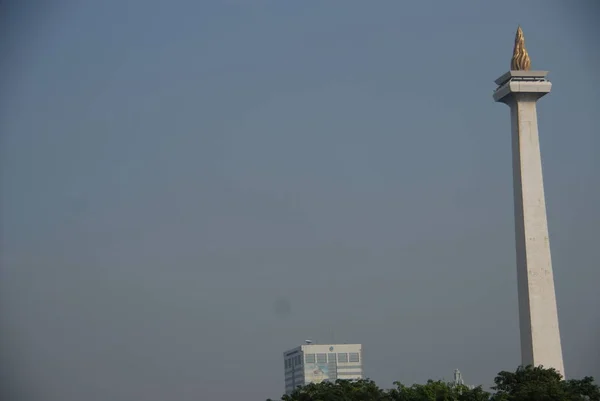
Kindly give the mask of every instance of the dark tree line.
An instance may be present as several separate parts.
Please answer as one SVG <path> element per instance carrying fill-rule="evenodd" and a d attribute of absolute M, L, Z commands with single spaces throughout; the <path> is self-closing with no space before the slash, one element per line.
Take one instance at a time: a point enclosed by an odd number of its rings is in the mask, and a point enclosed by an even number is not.
<path fill-rule="evenodd" d="M 317 384 L 312 384 L 296 389 L 292 394 L 283 396 L 280 400 L 287 401 L 600 401 L 600 389 L 592 377 L 564 380 L 556 370 L 530 366 L 518 368 L 515 372 L 502 371 L 496 377 L 491 392 L 486 391 L 480 386 L 472 388 L 462 385 L 430 380 L 423 384 L 415 384 L 407 386 L 399 382 L 394 382 L 395 388 L 391 389 L 381 389 L 371 380 L 325 382 Z"/>

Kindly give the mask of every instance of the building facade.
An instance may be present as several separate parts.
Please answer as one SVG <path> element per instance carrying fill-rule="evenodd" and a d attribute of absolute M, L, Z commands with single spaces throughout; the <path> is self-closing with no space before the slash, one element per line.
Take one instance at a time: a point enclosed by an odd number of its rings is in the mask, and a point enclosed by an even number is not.
<path fill-rule="evenodd" d="M 325 381 L 334 381 L 338 379 L 349 380 L 363 379 L 362 350 L 361 344 L 312 344 L 308 343 L 284 352 L 285 393 L 289 394 L 298 387 L 313 383 L 319 383 Z"/>

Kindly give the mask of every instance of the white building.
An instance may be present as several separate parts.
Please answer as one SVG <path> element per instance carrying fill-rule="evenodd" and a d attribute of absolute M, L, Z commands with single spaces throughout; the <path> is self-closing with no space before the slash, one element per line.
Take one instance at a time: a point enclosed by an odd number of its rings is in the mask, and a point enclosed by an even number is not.
<path fill-rule="evenodd" d="M 453 381 L 449 383 L 452 387 L 465 386 L 471 390 L 475 388 L 475 386 L 471 385 L 466 385 L 463 379 L 462 374 L 458 369 L 454 369 L 454 374 Z"/>
<path fill-rule="evenodd" d="M 338 379 L 355 380 L 363 378 L 362 355 L 362 344 L 312 344 L 308 343 L 284 352 L 285 393 L 289 394 L 297 387 L 325 381 L 334 381 Z"/>

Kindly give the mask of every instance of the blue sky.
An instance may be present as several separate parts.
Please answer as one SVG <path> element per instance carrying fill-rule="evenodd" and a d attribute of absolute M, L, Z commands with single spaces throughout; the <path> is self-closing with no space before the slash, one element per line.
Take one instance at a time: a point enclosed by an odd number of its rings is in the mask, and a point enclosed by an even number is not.
<path fill-rule="evenodd" d="M 0 105 L 0 243 L 2 324 L 7 332 L 0 345 L 14 364 L 14 388 L 38 400 L 228 400 L 241 395 L 251 400 L 277 396 L 283 392 L 282 352 L 306 340 L 360 342 L 364 348 L 365 373 L 382 385 L 449 377 L 459 367 L 468 383 L 488 385 L 499 370 L 515 368 L 519 362 L 509 109 L 491 99 L 495 79 L 508 70 L 516 25 L 522 24 L 534 69 L 549 69 L 554 91 L 539 102 L 539 122 L 551 242 L 567 375 L 600 377 L 597 334 L 600 328 L 597 257 L 600 194 L 598 158 L 600 60 L 592 2 L 532 1 L 528 2 L 438 1 L 322 1 L 72 1 L 44 7 L 14 6 L 2 26 L 3 87 Z"/>

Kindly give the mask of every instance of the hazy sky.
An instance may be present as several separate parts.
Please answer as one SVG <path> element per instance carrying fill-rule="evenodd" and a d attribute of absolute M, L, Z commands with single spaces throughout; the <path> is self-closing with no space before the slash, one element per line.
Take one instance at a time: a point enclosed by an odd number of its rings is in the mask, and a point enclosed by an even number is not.
<path fill-rule="evenodd" d="M 539 102 L 540 132 L 552 249 L 566 369 L 568 376 L 600 375 L 600 272 L 598 261 L 600 214 L 599 110 L 600 62 L 596 8 L 590 2 L 538 1 L 202 1 L 107 0 L 66 2 L 50 7 L 34 1 L 3 11 L 1 34 L 0 161 L 0 306 L 3 388 L 18 392 L 13 400 L 75 401 L 262 400 L 284 392 L 282 352 L 307 340 L 363 343 L 365 374 L 383 386 L 450 377 L 458 367 L 468 383 L 489 385 L 497 371 L 516 368 L 520 361 L 515 261 L 509 109 L 492 101 L 493 81 L 508 69 L 517 24 L 522 24 L 534 69 L 550 69 L 554 92 Z"/>

